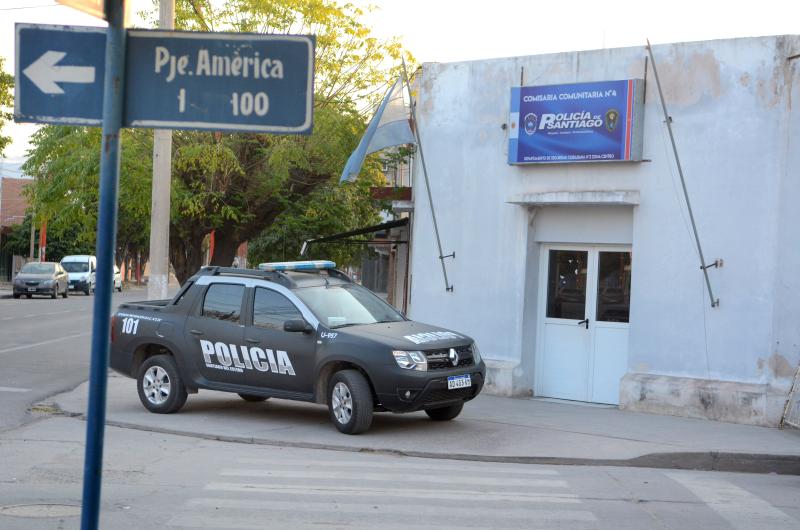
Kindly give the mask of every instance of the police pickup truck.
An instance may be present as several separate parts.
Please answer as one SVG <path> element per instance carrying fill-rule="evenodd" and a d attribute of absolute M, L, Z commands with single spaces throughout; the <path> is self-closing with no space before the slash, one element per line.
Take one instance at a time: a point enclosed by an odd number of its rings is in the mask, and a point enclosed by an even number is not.
<path fill-rule="evenodd" d="M 374 411 L 409 412 L 424 410 L 432 420 L 450 420 L 459 415 L 464 405 L 482 390 L 486 369 L 474 340 L 462 334 L 410 320 L 363 286 L 356 284 L 330 261 L 262 263 L 258 270 L 206 267 L 189 279 L 172 300 L 122 304 L 112 319 L 111 367 L 123 375 L 137 379 L 139 399 L 151 413 L 174 413 L 184 405 L 188 394 L 207 389 L 237 393 L 245 401 L 262 401 L 271 397 L 327 404 L 332 422 L 342 433 L 355 434 L 369 429 Z"/>

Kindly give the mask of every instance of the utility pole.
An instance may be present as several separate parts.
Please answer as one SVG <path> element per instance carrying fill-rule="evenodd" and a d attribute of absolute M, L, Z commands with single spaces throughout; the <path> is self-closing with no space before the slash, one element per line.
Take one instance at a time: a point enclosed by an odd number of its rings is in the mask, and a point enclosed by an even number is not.
<path fill-rule="evenodd" d="M 32 214 L 31 219 L 30 239 L 29 246 L 29 261 L 34 261 L 35 255 L 34 257 L 35 235 L 35 226 L 34 217 Z"/>
<path fill-rule="evenodd" d="M 168 295 L 169 267 L 170 194 L 171 190 L 171 165 L 172 131 L 165 129 L 155 129 L 154 134 L 152 192 L 151 201 L 151 219 L 149 264 L 150 270 L 148 282 L 148 299 L 165 299 Z M 164 29 L 174 29 L 175 0 L 160 0 L 159 7 L 159 28 Z"/>

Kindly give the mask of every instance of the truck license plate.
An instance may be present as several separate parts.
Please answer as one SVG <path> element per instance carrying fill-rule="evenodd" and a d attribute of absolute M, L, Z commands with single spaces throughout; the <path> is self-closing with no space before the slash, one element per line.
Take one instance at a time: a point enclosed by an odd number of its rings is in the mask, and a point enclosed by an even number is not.
<path fill-rule="evenodd" d="M 36 288 L 32 288 L 30 287 L 26 290 L 29 292 L 36 292 L 37 289 Z"/>
<path fill-rule="evenodd" d="M 453 389 L 466 388 L 471 386 L 471 377 L 468 373 L 464 375 L 454 376 L 448 376 L 448 390 Z"/>

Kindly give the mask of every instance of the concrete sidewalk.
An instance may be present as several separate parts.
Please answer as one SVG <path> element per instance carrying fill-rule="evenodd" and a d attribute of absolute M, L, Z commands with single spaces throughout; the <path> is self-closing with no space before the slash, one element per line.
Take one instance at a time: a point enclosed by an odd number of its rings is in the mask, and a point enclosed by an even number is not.
<path fill-rule="evenodd" d="M 482 395 L 466 405 L 463 413 L 453 422 L 431 422 L 423 412 L 402 415 L 377 413 L 370 431 L 358 436 L 341 435 L 331 424 L 325 406 L 281 400 L 247 403 L 234 394 L 205 391 L 190 396 L 185 407 L 178 414 L 164 415 L 148 413 L 139 402 L 135 381 L 112 373 L 109 378 L 107 420 L 109 425 L 219 440 L 268 445 L 401 454 L 433 458 L 583 465 L 604 465 L 800 474 L 800 432 L 685 418 L 626 412 L 610 407 L 579 405 L 530 399 L 513 399 Z M 88 386 L 84 383 L 74 390 L 51 398 L 50 403 L 67 415 L 84 416 Z"/>

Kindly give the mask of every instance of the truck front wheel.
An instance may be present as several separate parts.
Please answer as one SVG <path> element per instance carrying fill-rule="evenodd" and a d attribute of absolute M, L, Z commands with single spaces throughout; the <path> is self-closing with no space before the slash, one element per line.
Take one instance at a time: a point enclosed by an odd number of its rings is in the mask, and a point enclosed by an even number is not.
<path fill-rule="evenodd" d="M 339 431 L 346 434 L 358 434 L 367 430 L 371 426 L 374 405 L 371 390 L 368 382 L 362 373 L 356 370 L 341 370 L 333 375 L 329 383 L 328 406 L 331 420 Z"/>
<path fill-rule="evenodd" d="M 149 411 L 156 413 L 172 413 L 177 411 L 185 404 L 187 397 L 187 392 L 179 374 L 176 363 L 170 355 L 156 355 L 147 359 L 139 368 L 137 380 L 137 387 L 140 400 Z"/>

